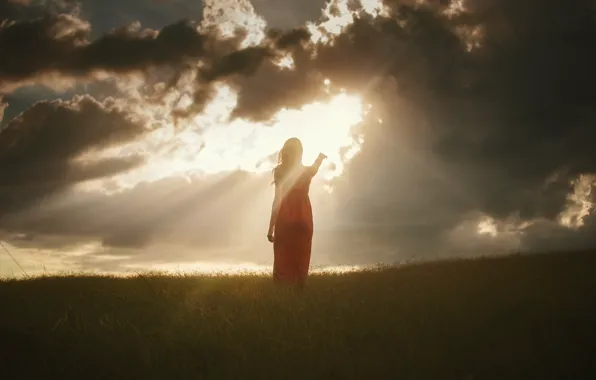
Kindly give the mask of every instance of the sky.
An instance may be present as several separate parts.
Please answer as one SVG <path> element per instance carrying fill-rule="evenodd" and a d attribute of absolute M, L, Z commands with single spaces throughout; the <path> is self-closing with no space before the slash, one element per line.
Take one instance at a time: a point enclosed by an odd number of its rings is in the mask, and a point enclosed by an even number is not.
<path fill-rule="evenodd" d="M 452 257 L 589 248 L 595 246 L 596 218 L 594 210 L 596 175 L 596 3 L 592 0 L 202 0 L 0 0 L 0 239 L 27 273 L 82 272 L 127 273 L 149 270 L 188 271 L 266 270 L 272 263 L 272 246 L 265 240 L 272 198 L 271 171 L 283 140 L 296 135 L 304 141 L 306 165 L 322 152 L 330 156 L 310 189 L 315 221 L 312 264 L 318 268 L 350 268 Z M 19 276 L 22 272 L 5 251 L 0 253 L 0 276 Z"/>

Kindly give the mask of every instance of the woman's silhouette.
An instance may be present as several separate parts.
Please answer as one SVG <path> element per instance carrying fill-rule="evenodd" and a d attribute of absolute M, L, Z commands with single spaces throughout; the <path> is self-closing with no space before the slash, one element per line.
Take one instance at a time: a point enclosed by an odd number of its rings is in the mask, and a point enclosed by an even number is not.
<path fill-rule="evenodd" d="M 303 166 L 302 161 L 303 148 L 299 138 L 290 138 L 284 144 L 278 156 L 278 164 L 273 171 L 275 188 L 275 196 L 273 202 L 269 227 L 267 236 L 269 241 L 273 243 L 274 253 L 273 278 L 276 282 L 287 283 L 303 287 L 309 269 L 313 231 L 313 218 L 309 195 L 310 183 L 326 156 L 321 153 L 312 166 Z"/>

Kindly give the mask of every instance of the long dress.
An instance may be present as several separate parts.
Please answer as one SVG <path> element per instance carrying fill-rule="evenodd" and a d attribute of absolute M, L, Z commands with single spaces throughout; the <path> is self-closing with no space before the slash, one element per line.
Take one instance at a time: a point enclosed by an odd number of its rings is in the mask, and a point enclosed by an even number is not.
<path fill-rule="evenodd" d="M 276 186 L 282 186 L 283 195 L 276 220 L 275 227 L 273 278 L 276 282 L 303 285 L 308 273 L 310 263 L 313 231 L 313 217 L 309 194 L 311 181 L 316 171 L 313 167 L 302 167 L 297 173 Z"/>

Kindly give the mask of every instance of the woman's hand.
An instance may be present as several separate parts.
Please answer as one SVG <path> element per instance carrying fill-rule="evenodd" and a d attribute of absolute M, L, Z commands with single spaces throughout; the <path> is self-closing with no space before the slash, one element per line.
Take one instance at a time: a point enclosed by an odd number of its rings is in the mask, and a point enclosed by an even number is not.
<path fill-rule="evenodd" d="M 318 160 L 322 161 L 323 160 L 327 158 L 328 158 L 325 154 L 321 153 L 319 153 L 318 158 Z"/>

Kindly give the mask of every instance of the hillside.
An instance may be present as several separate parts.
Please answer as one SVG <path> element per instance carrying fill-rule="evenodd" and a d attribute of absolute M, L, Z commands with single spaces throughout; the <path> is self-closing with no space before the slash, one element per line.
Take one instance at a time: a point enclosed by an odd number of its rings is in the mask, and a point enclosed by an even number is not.
<path fill-rule="evenodd" d="M 9 280 L 0 281 L 0 378 L 7 379 L 379 379 L 595 379 L 596 373 L 596 251 L 443 262 L 338 275 L 328 274 L 313 276 L 302 295 L 273 287 L 269 278 L 254 276 L 224 276 L 218 277 L 147 275 L 129 278 L 72 276 L 37 278 L 19 281 Z"/>

